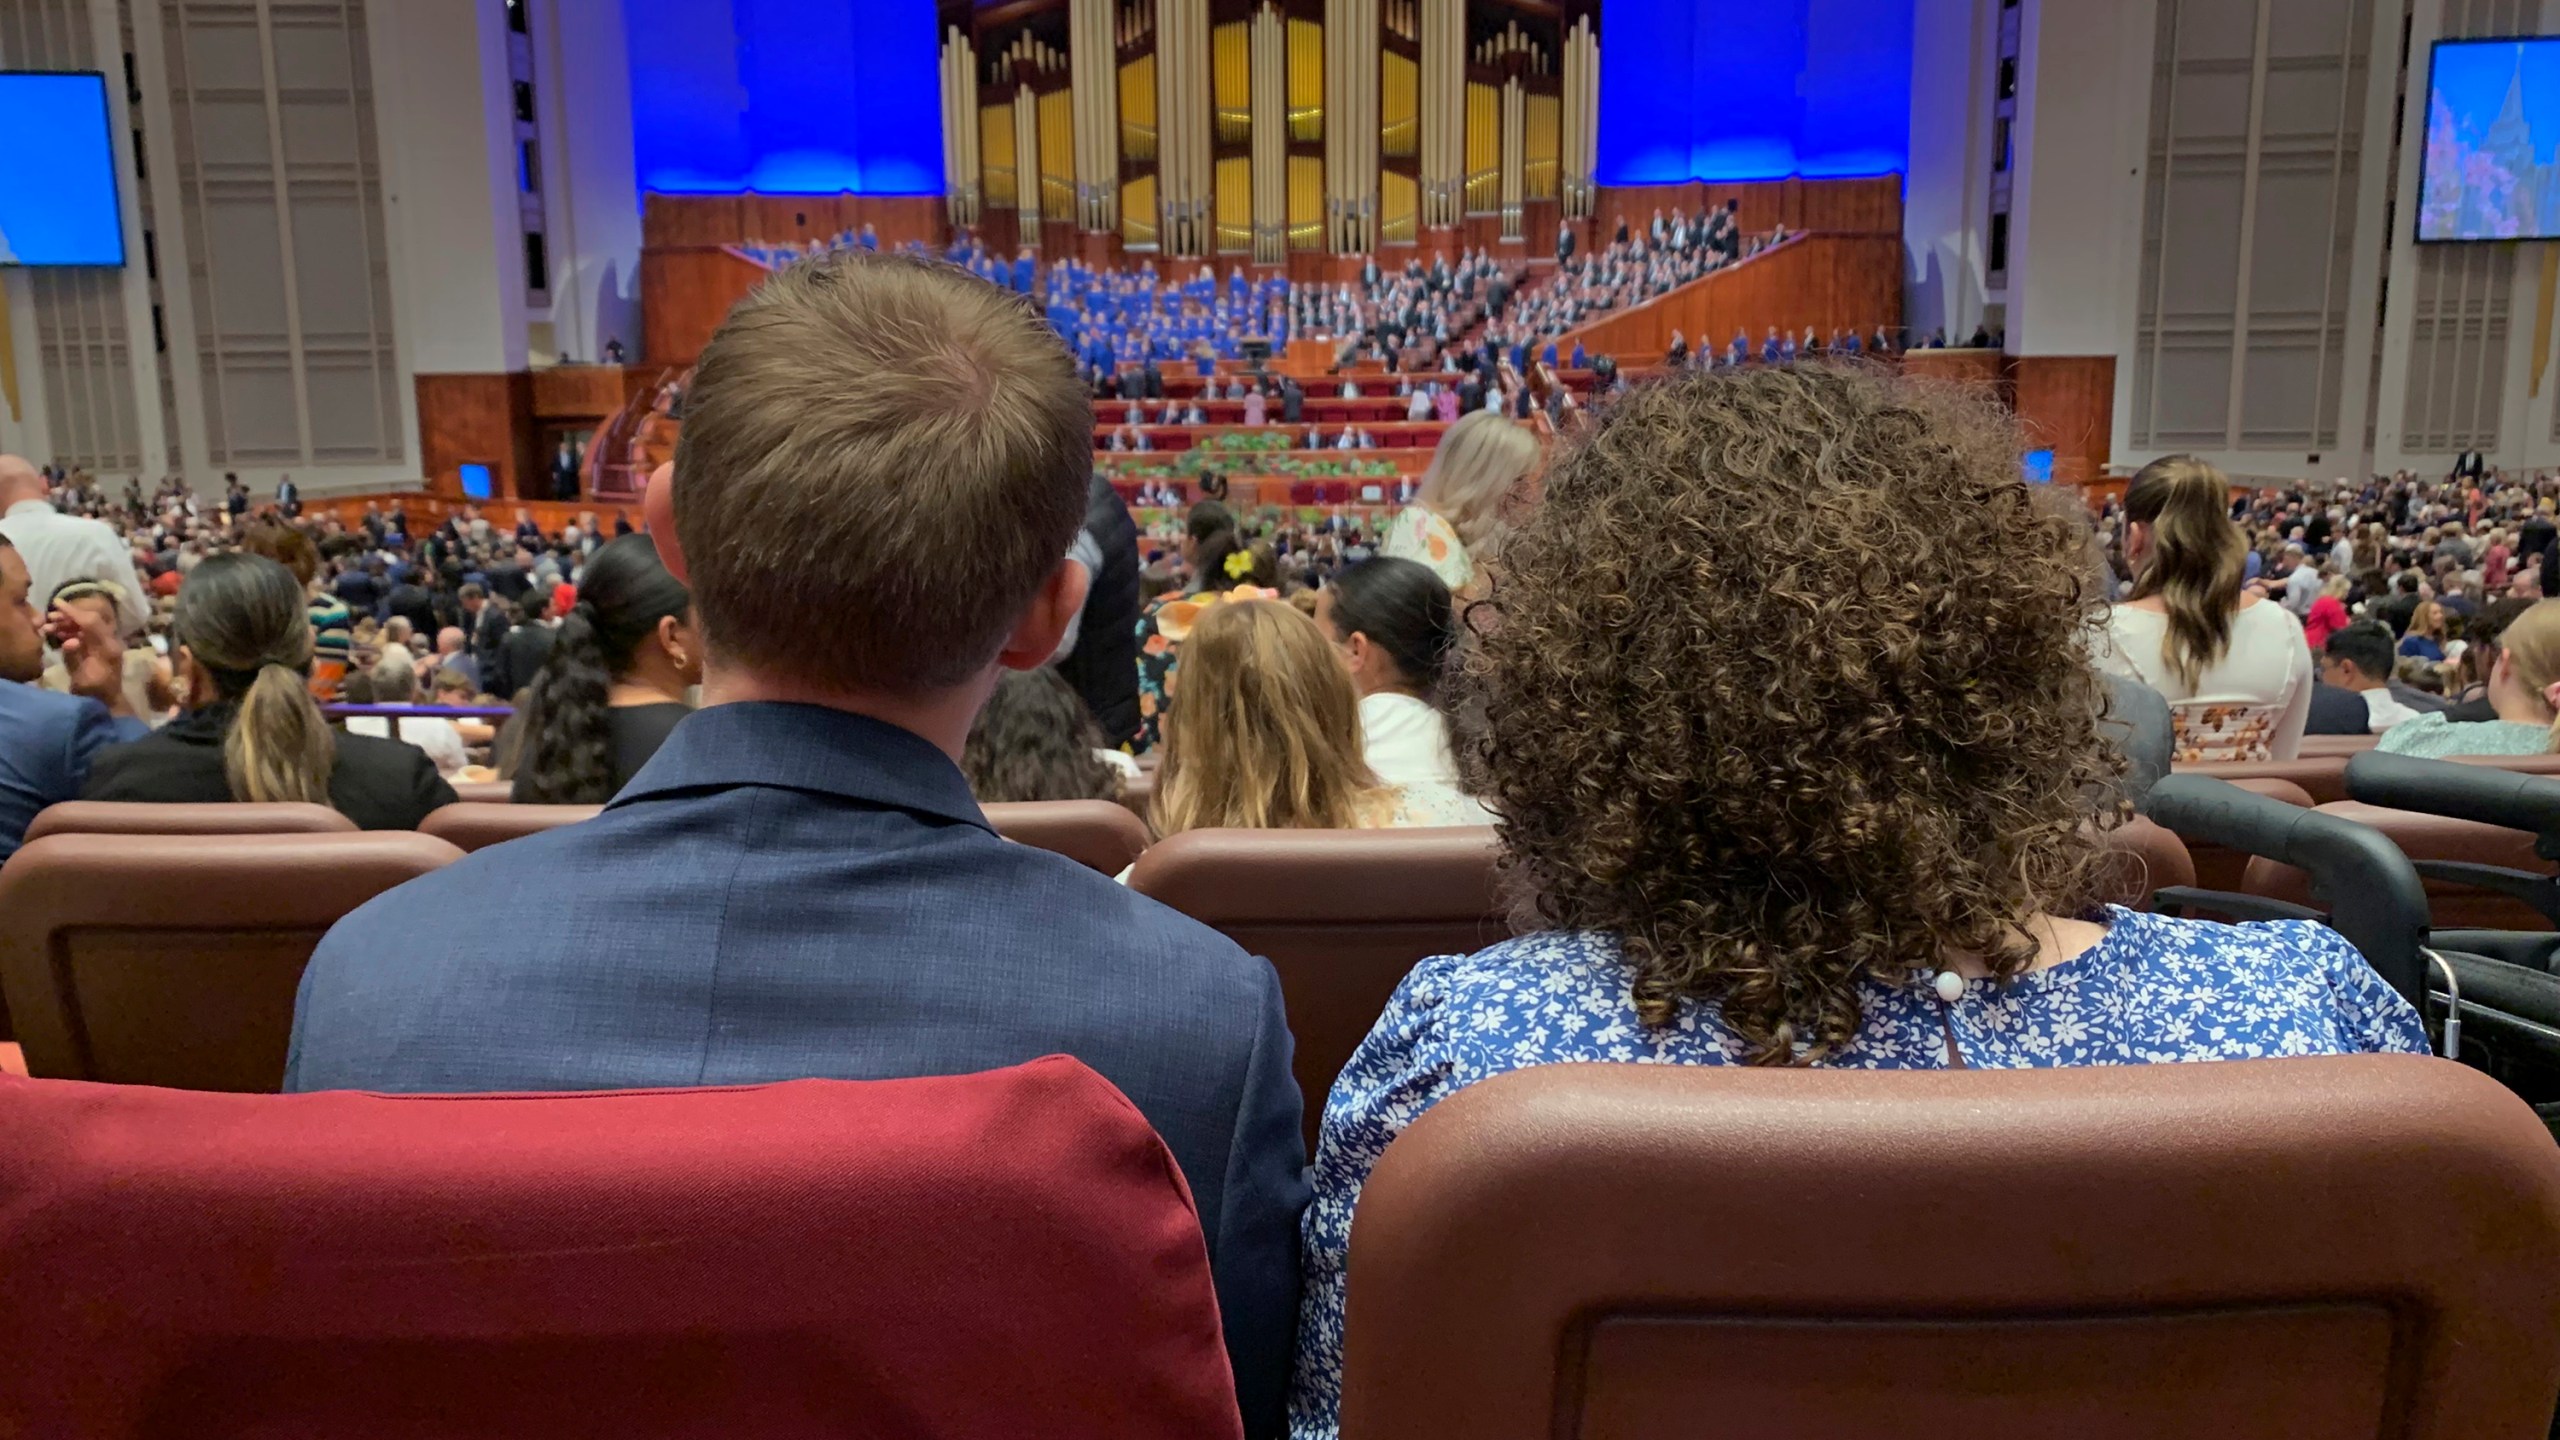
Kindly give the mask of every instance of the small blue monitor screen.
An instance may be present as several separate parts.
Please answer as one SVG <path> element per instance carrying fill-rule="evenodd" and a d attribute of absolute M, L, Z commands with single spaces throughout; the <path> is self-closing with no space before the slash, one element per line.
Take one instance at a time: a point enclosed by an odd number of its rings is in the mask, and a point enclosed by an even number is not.
<path fill-rule="evenodd" d="M 2047 484 L 2052 482 L 2054 470 L 2054 451 L 2049 448 L 2026 451 L 2023 457 L 2024 476 L 2030 483 Z"/>
<path fill-rule="evenodd" d="M 470 499 L 486 501 L 493 497 L 491 465 L 480 463 L 464 463 L 459 466 L 459 477 L 464 494 Z"/>
<path fill-rule="evenodd" d="M 95 72 L 0 72 L 0 266 L 121 266 L 125 261 L 107 94 L 103 77 Z"/>
<path fill-rule="evenodd" d="M 2437 43 L 2432 55 L 2417 235 L 2419 241 L 2533 240 L 2560 237 L 2560 37 Z"/>

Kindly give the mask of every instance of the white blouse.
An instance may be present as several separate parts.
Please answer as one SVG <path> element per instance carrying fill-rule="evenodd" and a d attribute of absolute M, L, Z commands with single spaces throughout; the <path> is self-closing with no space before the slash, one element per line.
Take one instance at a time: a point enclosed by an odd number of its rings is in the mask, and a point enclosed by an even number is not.
<path fill-rule="evenodd" d="M 2235 613 L 2228 648 L 2189 685 L 2182 683 L 2165 659 L 2166 615 L 2127 604 L 2114 605 L 2096 651 L 2101 667 L 2148 685 L 2169 702 L 2180 733 L 2176 756 L 2183 759 L 2225 758 L 2217 755 L 2189 755 L 2188 732 L 2202 722 L 2220 726 L 2225 720 L 2214 711 L 2255 712 L 2264 717 L 2263 746 L 2268 759 L 2295 759 L 2306 724 L 2315 676 L 2301 619 L 2279 603 L 2257 600 L 2244 603 Z"/>
<path fill-rule="evenodd" d="M 1427 702 L 1409 695 L 1381 691 L 1362 698 L 1359 706 L 1365 761 L 1381 781 L 1404 791 L 1407 810 L 1417 817 L 1400 823 L 1451 825 L 1492 824 L 1492 814 L 1463 790 L 1443 716 Z"/>

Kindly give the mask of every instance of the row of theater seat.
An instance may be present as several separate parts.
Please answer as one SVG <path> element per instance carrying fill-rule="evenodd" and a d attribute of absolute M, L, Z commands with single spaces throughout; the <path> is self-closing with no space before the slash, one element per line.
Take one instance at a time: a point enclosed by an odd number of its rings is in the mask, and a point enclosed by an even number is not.
<path fill-rule="evenodd" d="M 1478 1085 L 1424 1117 L 1379 1163 L 1352 1234 L 1343 1418 L 1346 1438 L 1685 1435 L 1716 1414 L 1785 1434 L 2526 1436 L 2544 1429 L 2560 1367 L 2560 1162 L 2532 1114 L 2485 1077 L 2437 1061 L 2371 1057 L 1956 1076 L 1554 1066 Z M 0 1111 L 0 1262 L 13 1281 L 0 1305 L 0 1418 L 36 1434 L 147 1434 L 154 1396 L 180 1394 L 188 1433 L 235 1433 L 239 1413 L 327 1420 L 263 1434 L 374 1431 L 386 1413 L 452 1418 L 417 1433 L 837 1434 L 845 1413 L 937 1415 L 916 1432 L 1233 1436 L 1198 1245 L 1153 1138 L 1112 1128 L 1082 1068 L 1058 1061 L 954 1080 L 501 1101 L 179 1095 L 132 1086 L 30 1085 Z M 0 977 L 39 1073 L 249 1090 L 275 1085 L 298 971 L 325 926 L 373 893 L 460 855 L 437 835 L 348 833 L 336 818 L 233 807 L 62 809 L 0 874 Z M 1132 884 L 1220 928 L 1279 968 L 1310 1114 L 1412 960 L 1502 936 L 1485 831 L 1196 832 L 1144 850 Z M 992 808 L 998 828 L 1106 868 L 1133 819 L 1116 805 Z M 2121 832 L 2120 899 L 2194 879 L 2185 845 L 2141 821 Z M 521 832 L 585 814 L 480 804 L 438 818 Z M 301 833 L 168 835 L 224 821 L 304 825 Z M 927 1170 L 969 1189 L 917 1199 L 896 1175 Z M 970 1252 L 967 1285 L 915 1257 Z M 1005 1385 L 984 1384 L 987 1355 L 1007 1356 Z M 165 833 L 83 834 L 83 821 Z"/>
<path fill-rule="evenodd" d="M 1491 1079 L 1439 1105 L 1390 1145 L 1365 1185 L 1349 1240 L 1340 1383 L 1342 1440 L 1640 1440 L 1720 1433 L 1988 1440 L 2524 1439 L 2545 1433 L 2560 1363 L 2560 1156 L 2530 1114 L 2481 1075 L 2429 1058 L 2335 1057 L 1956 1074 L 1625 1066 L 1550 1066 Z M 1038 1436 L 1123 1440 L 1241 1440 L 1209 1270 L 1189 1192 L 1145 1121 L 1084 1066 L 1060 1057 L 969 1077 L 535 1097 L 230 1096 L 20 1080 L 0 1107 L 0 1431 L 42 1437 L 391 1435 L 425 1437 Z"/>
<path fill-rule="evenodd" d="M 375 894 L 487 845 L 590 817 L 594 808 L 462 803 L 434 813 L 422 833 L 353 832 L 338 814 L 318 806 L 141 806 L 78 802 L 48 809 L 0 876 L 0 988 L 32 1075 L 224 1090 L 271 1090 L 280 1083 L 299 972 L 328 926 Z M 1310 1148 L 1324 1095 L 1409 968 L 1428 955 L 1474 952 L 1512 933 L 1495 884 L 1495 844 L 1490 830 L 1192 831 L 1155 845 L 1129 811 L 1105 801 L 988 806 L 998 832 L 1112 874 L 1132 865 L 1131 887 L 1200 920 L 1276 966 L 1287 1007 Z M 2140 819 L 2116 835 L 2123 858 L 2116 898 L 2137 904 L 2154 889 L 2196 881 L 2178 838 Z"/>

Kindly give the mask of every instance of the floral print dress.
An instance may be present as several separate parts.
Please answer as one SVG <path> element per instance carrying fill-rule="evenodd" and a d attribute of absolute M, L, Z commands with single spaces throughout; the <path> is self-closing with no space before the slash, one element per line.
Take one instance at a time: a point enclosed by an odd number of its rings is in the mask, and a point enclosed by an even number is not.
<path fill-rule="evenodd" d="M 2334 930 L 2303 920 L 2227 925 L 2108 908 L 2109 933 L 2081 956 L 2007 982 L 1971 981 L 1951 1004 L 1926 985 L 1866 985 L 1860 1035 L 1828 1064 L 1859 1069 L 1946 1069 L 1951 1034 L 1968 1068 L 2011 1068 L 2137 1064 L 2363 1052 L 2428 1053 L 2420 1017 Z M 1292 1440 L 1331 1440 L 1338 1426 L 1347 1246 L 1359 1189 L 1390 1143 L 1431 1107 L 1469 1085 L 1518 1068 L 1566 1062 L 1721 1065 L 1742 1063 L 1743 1045 L 1710 1006 L 1687 1006 L 1670 1027 L 1649 1028 L 1635 1014 L 1625 962 L 1611 937 L 1584 931 L 1523 935 L 1474 955 L 1429 958 L 1407 975 L 1326 1099 L 1313 1171 L 1314 1198 L 1302 1221 L 1303 1298 L 1290 1409 Z"/>

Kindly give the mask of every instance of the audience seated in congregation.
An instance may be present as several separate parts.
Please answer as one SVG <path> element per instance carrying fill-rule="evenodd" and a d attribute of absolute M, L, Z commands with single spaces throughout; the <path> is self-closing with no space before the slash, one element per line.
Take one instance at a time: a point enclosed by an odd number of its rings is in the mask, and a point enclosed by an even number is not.
<path fill-rule="evenodd" d="M 445 717 L 405 715 L 401 716 L 351 716 L 344 723 L 347 734 L 397 739 L 424 752 L 442 778 L 452 782 L 470 764 L 462 735 L 455 722 Z M 392 647 L 369 673 L 372 704 L 404 707 L 417 702 L 416 666 L 402 658 L 397 647 Z"/>
<path fill-rule="evenodd" d="M 178 595 L 170 631 L 182 707 L 178 716 L 156 733 L 98 754 L 81 797 L 90 800 L 203 803 L 300 801 L 329 805 L 368 830 L 412 830 L 434 809 L 457 798 L 424 752 L 401 741 L 333 731 L 307 688 L 314 645 L 303 587 L 285 567 L 261 556 L 237 553 L 208 557 L 189 574 Z"/>
<path fill-rule="evenodd" d="M 2087 580 L 2084 524 L 2043 502 L 2022 477 L 2015 429 L 1982 401 L 1851 371 L 1810 368 L 1675 379 L 1633 392 L 1551 466 L 1544 502 L 1505 539 L 1502 576 L 1460 681 L 1462 711 L 1482 724 L 1460 747 L 1492 810 L 1525 934 L 1474 956 L 1428 959 L 1409 974 L 1327 1100 L 1316 1161 L 1291 1430 L 1301 1440 L 1333 1435 L 1340 1398 L 1345 1257 L 1361 1185 L 1393 1139 L 1436 1103 L 1474 1082 L 1531 1065 L 1578 1061 L 1940 1069 L 2205 1060 L 2267 1054 L 2427 1050 L 2417 1014 L 2333 931 L 2304 921 L 2229 927 L 2098 906 L 2113 810 L 2093 815 L 2087 799 L 2119 770 L 2098 729 L 2104 693 L 2084 648 L 2104 602 Z"/>
<path fill-rule="evenodd" d="M 589 1089 L 963 1073 L 1069 1053 L 1115 1084 L 1165 1139 L 1195 1199 L 1248 1435 L 1278 1429 L 1293 1326 L 1305 1159 L 1282 1000 L 1272 968 L 1212 932 L 1063 857 L 998 839 L 955 763 L 996 672 L 1045 663 L 1084 598 L 1084 569 L 1066 557 L 1087 508 L 1090 407 L 1071 359 L 1029 305 L 953 270 L 859 253 L 793 265 L 743 298 L 701 356 L 687 401 L 681 465 L 647 494 L 648 523 L 668 572 L 691 587 L 703 652 L 703 703 L 597 818 L 478 852 L 353 912 L 322 940 L 302 981 L 286 1088 L 425 1092 Z"/>
<path fill-rule="evenodd" d="M 2471 755 L 2529 755 L 2560 751 L 2560 600 L 2545 600 L 2532 605 L 2500 630 L 2495 641 L 2474 641 L 2475 645 L 2493 645 L 2496 653 L 2489 666 L 2485 701 L 2492 715 L 2487 719 L 2457 718 L 2452 710 L 2418 715 L 2385 731 L 2374 748 L 2387 753 L 2437 758 Z"/>
<path fill-rule="evenodd" d="M 1119 798 L 1123 785 L 1125 756 L 1102 747 L 1101 735 L 1083 701 L 1052 666 L 1003 674 L 972 726 L 959 763 L 973 793 L 982 804 Z"/>
<path fill-rule="evenodd" d="M 2170 703 L 2181 760 L 2289 760 L 2297 754 L 2311 703 L 2312 666 L 2300 619 L 2281 606 L 2240 590 L 2246 544 L 2229 519 L 2228 482 L 2218 470 L 2190 456 L 2153 461 L 2136 474 L 2126 490 L 2124 552 L 2135 573 L 2131 593 L 2107 612 L 2103 663 L 2159 692 Z"/>
<path fill-rule="evenodd" d="M 689 591 L 666 568 L 651 537 L 638 533 L 606 542 L 582 569 L 575 603 L 560 623 L 541 669 L 533 677 L 523 715 L 522 751 L 512 779 L 517 803 L 600 804 L 612 798 L 646 764 L 690 710 L 686 697 L 702 677 L 702 650 Z"/>
<path fill-rule="evenodd" d="M 119 743 L 141 738 L 149 729 L 134 713 L 123 682 L 122 647 L 115 618 L 100 609 L 55 610 L 42 617 L 30 597 L 30 578 L 24 557 L 5 534 L 0 534 L 0 862 L 16 851 L 35 816 L 50 805 L 79 798 L 100 755 Z M 40 686 L 48 637 L 65 650 L 68 693 L 56 693 Z"/>
<path fill-rule="evenodd" d="M 1466 796 L 1449 738 L 1448 720 L 1440 708 L 1444 679 L 1459 640 L 1459 623 L 1448 588 L 1428 566 L 1402 558 L 1378 557 L 1347 567 L 1316 594 L 1315 618 L 1342 651 L 1357 693 L 1363 759 L 1378 780 L 1424 802 L 1430 813 L 1451 817 L 1455 823 L 1490 823 L 1491 816 Z"/>

